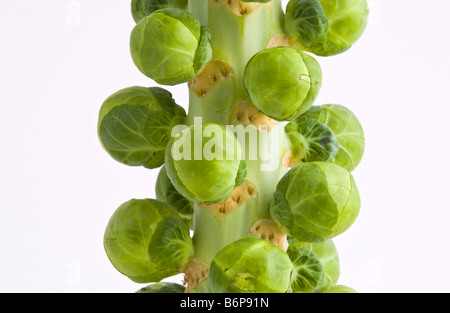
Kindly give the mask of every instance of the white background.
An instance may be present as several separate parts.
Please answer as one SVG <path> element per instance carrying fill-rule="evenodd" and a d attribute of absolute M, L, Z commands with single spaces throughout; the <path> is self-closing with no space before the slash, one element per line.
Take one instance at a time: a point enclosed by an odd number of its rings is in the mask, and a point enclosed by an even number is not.
<path fill-rule="evenodd" d="M 110 216 L 120 204 L 132 198 L 154 197 L 154 184 L 158 170 L 128 167 L 114 161 L 102 149 L 97 138 L 96 127 L 98 111 L 104 99 L 115 91 L 133 85 L 156 86 L 133 66 L 128 47 L 129 36 L 134 24 L 129 10 L 130 0 L 40 0 L 0 0 L 0 292 L 133 292 L 141 287 L 117 272 L 108 261 L 102 245 L 103 231 Z M 449 117 L 450 65 L 449 58 L 450 0 L 369 0 L 371 11 L 370 23 L 362 39 L 347 53 L 332 58 L 318 58 L 324 73 L 324 83 L 317 104 L 336 103 L 348 106 L 360 119 L 366 134 L 366 155 L 354 174 L 362 197 L 361 214 L 352 228 L 335 240 L 341 259 L 341 282 L 361 292 L 450 292 L 450 208 Z M 185 86 L 169 87 L 179 103 L 187 109 L 187 90 Z"/>

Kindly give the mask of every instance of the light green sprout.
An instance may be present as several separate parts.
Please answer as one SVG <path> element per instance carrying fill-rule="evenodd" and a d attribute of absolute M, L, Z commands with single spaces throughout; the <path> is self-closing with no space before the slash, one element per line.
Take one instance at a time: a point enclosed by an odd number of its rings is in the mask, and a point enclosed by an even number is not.
<path fill-rule="evenodd" d="M 330 56 L 339 54 L 344 52 L 351 48 L 354 43 L 361 37 L 367 25 L 369 9 L 366 0 L 290 0 L 286 9 L 286 29 L 295 45 L 302 49 L 313 53 L 320 56 Z"/>
<path fill-rule="evenodd" d="M 288 291 L 290 283 L 290 279 L 292 271 L 292 265 L 287 254 L 283 250 L 261 239 L 254 237 L 247 237 L 230 244 L 218 252 L 211 264 L 209 275 L 209 283 L 212 291 L 218 293 L 283 293 Z"/>
<path fill-rule="evenodd" d="M 358 166 L 363 156 L 365 148 L 365 141 L 363 129 L 359 121 L 353 113 L 347 108 L 341 105 L 330 104 L 313 107 L 307 112 L 289 123 L 285 128 L 286 134 L 290 141 L 292 157 L 291 167 L 304 162 L 317 161 L 329 161 L 341 166 L 351 172 Z"/>
<path fill-rule="evenodd" d="M 249 101 L 261 110 L 266 115 L 278 121 L 290 120 L 304 113 L 310 109 L 319 92 L 322 82 L 322 72 L 319 64 L 314 58 L 303 52 L 291 47 L 277 47 L 263 50 L 259 52 L 250 59 L 245 69 L 244 78 L 244 83 Z"/>
<path fill-rule="evenodd" d="M 317 242 L 332 238 L 342 233 L 350 227 L 358 216 L 360 208 L 360 196 L 352 175 L 344 168 L 328 162 L 312 162 L 301 164 L 291 169 L 279 182 L 270 208 L 271 216 L 289 235 L 302 242 Z"/>
<path fill-rule="evenodd" d="M 209 204 L 222 202 L 229 198 L 234 189 L 242 183 L 246 176 L 246 162 L 242 158 L 242 149 L 239 142 L 231 131 L 221 124 L 208 123 L 194 125 L 181 131 L 178 136 L 171 139 L 166 150 L 166 168 L 167 174 L 176 190 L 183 196 L 191 201 Z"/>
<path fill-rule="evenodd" d="M 139 200 L 133 199 L 121 205 L 115 212 L 109 221 L 104 236 L 104 247 L 110 261 L 118 271 L 135 282 L 139 283 L 158 282 L 163 279 L 180 273 L 191 256 L 192 250 L 192 242 L 187 225 L 174 209 L 160 201 L 148 199 Z"/>
<path fill-rule="evenodd" d="M 305 120 L 301 119 L 298 121 L 296 120 L 286 125 L 285 131 L 290 143 L 291 149 L 291 155 L 290 166 L 294 166 L 304 162 L 325 161 L 329 161 L 333 160 L 339 150 L 339 144 L 332 130 L 327 125 L 317 120 L 311 119 Z"/>
<path fill-rule="evenodd" d="M 143 87 L 130 87 L 119 91 L 107 98 L 100 109 L 98 124 L 98 135 L 102 145 L 112 158 L 124 164 L 131 166 L 143 166 L 149 168 L 155 168 L 161 166 L 164 162 L 165 148 L 171 136 L 171 130 L 173 126 L 184 123 L 186 116 L 184 109 L 175 103 L 170 92 L 158 87 L 147 88 Z"/>
<path fill-rule="evenodd" d="M 339 278 L 340 272 L 339 257 L 335 246 L 331 239 L 316 243 L 308 243 L 300 242 L 290 237 L 287 252 L 293 264 L 294 269 L 292 283 L 292 291 L 295 293 L 315 293 L 320 292 L 330 286 L 335 285 Z"/>
<path fill-rule="evenodd" d="M 198 20 L 190 13 L 184 10 L 172 8 L 159 10 L 152 13 L 144 18 L 136 25 L 131 34 L 130 45 L 132 58 L 137 68 L 145 75 L 162 85 L 174 85 L 183 83 L 191 80 L 200 69 L 211 59 L 212 53 L 211 47 L 209 42 L 210 34 L 207 27 L 202 27 Z"/>

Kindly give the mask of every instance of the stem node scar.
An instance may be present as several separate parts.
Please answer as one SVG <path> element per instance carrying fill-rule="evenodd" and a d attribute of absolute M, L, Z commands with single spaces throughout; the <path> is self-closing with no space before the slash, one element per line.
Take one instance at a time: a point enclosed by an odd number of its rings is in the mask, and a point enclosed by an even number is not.
<path fill-rule="evenodd" d="M 209 266 L 197 259 L 191 259 L 185 268 L 184 271 L 185 276 L 184 277 L 183 284 L 186 285 L 186 293 L 188 293 L 193 289 L 194 289 L 199 285 L 205 280 L 206 280 L 208 276 Z"/>
<path fill-rule="evenodd" d="M 225 62 L 221 60 L 213 59 L 208 62 L 205 66 L 193 79 L 188 82 L 188 87 L 199 97 L 203 97 L 207 95 L 216 85 L 230 77 L 234 76 L 233 69 Z"/>
<path fill-rule="evenodd" d="M 265 219 L 261 219 L 254 224 L 250 230 L 249 235 L 252 236 L 256 236 L 267 241 L 272 244 L 286 251 L 288 246 L 287 236 L 275 222 L 271 220 Z"/>
<path fill-rule="evenodd" d="M 292 45 L 287 35 L 285 34 L 275 34 L 268 43 L 267 48 L 281 47 L 285 46 L 287 47 L 292 46 Z"/>
<path fill-rule="evenodd" d="M 216 204 L 209 205 L 198 203 L 197 205 L 211 212 L 214 216 L 223 217 L 229 214 L 241 206 L 245 204 L 245 202 L 251 199 L 258 199 L 258 193 L 256 187 L 251 181 L 245 180 L 241 185 L 235 188 L 231 196 L 224 202 Z"/>
<path fill-rule="evenodd" d="M 279 124 L 279 122 L 265 115 L 255 106 L 249 102 L 245 100 L 241 100 L 236 103 L 233 107 L 230 114 L 230 123 L 233 124 L 253 125 L 258 129 L 263 126 L 265 130 L 270 131 L 272 127 Z"/>

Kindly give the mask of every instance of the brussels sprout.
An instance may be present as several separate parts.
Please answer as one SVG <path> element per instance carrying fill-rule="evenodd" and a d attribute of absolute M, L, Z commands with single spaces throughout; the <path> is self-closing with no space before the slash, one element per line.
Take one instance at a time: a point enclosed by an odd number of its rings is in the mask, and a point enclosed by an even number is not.
<path fill-rule="evenodd" d="M 290 280 L 293 268 L 288 256 L 283 250 L 257 237 L 246 237 L 230 244 L 218 252 L 211 263 L 209 275 L 209 282 L 212 293 L 284 293 L 289 290 Z"/>
<path fill-rule="evenodd" d="M 194 15 L 184 10 L 171 8 L 159 10 L 142 19 L 135 27 L 132 32 L 130 42 L 130 46 L 132 58 L 136 66 L 142 73 L 160 84 L 167 85 L 174 85 L 186 82 L 192 79 L 196 74 L 212 56 L 212 49 L 209 43 L 210 34 L 207 27 L 202 27 Z"/>
<path fill-rule="evenodd" d="M 364 31 L 367 24 L 369 11 L 367 1 L 365 0 L 290 0 L 286 8 L 286 13 L 285 26 L 291 40 L 302 49 L 313 53 L 320 56 L 332 56 L 347 51 L 360 38 Z"/>
<path fill-rule="evenodd" d="M 349 228 L 358 216 L 360 208 L 360 197 L 352 175 L 342 167 L 328 162 L 312 162 L 300 164 L 288 171 L 278 183 L 270 209 L 270 213 L 275 222 L 279 224 L 287 234 L 302 242 L 317 242 L 332 238 L 340 234 Z"/>
<path fill-rule="evenodd" d="M 337 251 L 333 242 L 329 240 L 317 243 L 303 243 L 289 237 L 289 245 L 287 252 L 293 264 L 294 269 L 293 273 L 292 290 L 296 293 L 305 293 L 318 292 L 332 285 L 336 284 L 340 274 L 339 259 Z"/>
<path fill-rule="evenodd" d="M 331 161 L 337 153 L 339 149 L 339 144 L 332 130 L 326 125 L 319 121 L 312 119 L 308 120 L 302 120 L 297 123 L 293 121 L 285 126 L 285 132 L 290 142 L 292 159 L 290 162 L 291 167 L 297 165 L 303 162 L 324 161 Z"/>
<path fill-rule="evenodd" d="M 341 285 L 334 285 L 336 286 L 332 286 L 322 291 L 321 293 L 338 293 L 345 294 L 349 293 L 354 294 L 352 293 L 357 293 L 355 290 L 349 287 Z"/>
<path fill-rule="evenodd" d="M 172 127 L 185 121 L 186 115 L 184 109 L 175 103 L 170 92 L 158 87 L 147 88 L 143 87 L 131 87 L 119 91 L 107 98 L 100 110 L 98 124 L 98 133 L 101 144 L 113 159 L 130 166 L 143 166 L 149 168 L 155 168 L 161 166 L 164 162 L 164 153 L 166 144 L 169 140 Z"/>
<path fill-rule="evenodd" d="M 188 0 L 132 0 L 131 6 L 132 16 L 136 23 L 137 23 L 147 16 L 153 12 L 157 10 L 168 8 L 172 8 L 187 9 Z"/>
<path fill-rule="evenodd" d="M 156 195 L 156 199 L 165 202 L 175 209 L 184 220 L 192 227 L 193 212 L 194 210 L 192 202 L 182 196 L 175 188 L 169 178 L 166 169 L 164 165 L 160 170 L 159 174 L 157 178 L 155 189 Z"/>
<path fill-rule="evenodd" d="M 121 205 L 115 212 L 109 222 L 104 235 L 104 246 L 108 257 L 115 268 L 121 273 L 138 283 L 159 282 L 160 280 L 179 273 L 189 260 L 192 250 L 192 240 L 189 234 L 189 228 L 173 208 L 162 202 L 149 199 L 139 200 L 133 199 Z"/>
<path fill-rule="evenodd" d="M 158 283 L 152 284 L 146 287 L 144 287 L 137 291 L 136 293 L 185 293 L 185 287 L 175 283 L 162 282 Z"/>
<path fill-rule="evenodd" d="M 234 189 L 242 183 L 246 176 L 246 164 L 242 157 L 242 149 L 239 142 L 231 131 L 221 124 L 209 123 L 195 124 L 190 127 L 186 128 L 170 141 L 167 147 L 165 157 L 167 174 L 177 191 L 190 201 L 208 204 L 223 202 L 230 197 Z"/>
<path fill-rule="evenodd" d="M 363 128 L 354 114 L 344 106 L 331 104 L 312 107 L 308 112 L 300 116 L 287 125 L 285 129 L 287 135 L 290 140 L 293 157 L 292 165 L 294 166 L 302 162 L 317 161 L 330 161 L 343 167 L 349 171 L 353 171 L 358 165 L 363 157 L 365 145 L 364 134 Z M 310 130 L 304 125 L 316 125 L 316 132 L 307 132 Z"/>
<path fill-rule="evenodd" d="M 322 81 L 322 72 L 319 64 L 314 58 L 303 52 L 291 47 L 276 47 L 263 50 L 254 55 L 246 65 L 244 76 L 244 83 L 248 99 L 251 102 L 266 115 L 279 121 L 288 120 L 292 119 L 304 113 L 310 109 L 320 90 Z"/>

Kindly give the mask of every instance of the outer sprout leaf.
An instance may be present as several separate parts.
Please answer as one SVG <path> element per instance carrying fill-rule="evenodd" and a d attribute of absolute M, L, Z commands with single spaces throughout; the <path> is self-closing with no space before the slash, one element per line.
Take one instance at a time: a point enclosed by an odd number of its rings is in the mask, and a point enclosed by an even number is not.
<path fill-rule="evenodd" d="M 245 160 L 241 160 L 235 182 L 235 187 L 237 187 L 241 185 L 245 180 L 247 176 L 247 164 Z"/>
<path fill-rule="evenodd" d="M 291 286 L 294 293 L 310 293 L 318 288 L 324 279 L 324 268 L 316 254 L 310 250 L 297 245 L 290 245 L 287 251 L 287 253 L 293 265 L 294 269 L 292 277 L 292 284 Z"/>
<path fill-rule="evenodd" d="M 173 266 L 175 270 L 179 268 L 179 264 L 183 264 L 190 256 L 192 246 L 192 242 L 189 233 L 189 229 L 184 221 L 178 217 L 168 217 L 159 223 L 152 236 L 148 249 L 151 261 L 162 266 L 168 267 L 169 266 Z"/>
<path fill-rule="evenodd" d="M 310 108 L 313 104 L 317 97 L 322 86 L 322 77 L 323 75 L 321 67 L 317 60 L 308 54 L 304 52 L 300 52 L 308 70 L 310 82 L 311 84 L 310 89 L 304 101 L 303 106 L 305 108 Z M 301 110 L 295 115 L 297 116 L 302 114 L 306 111 Z"/>
<path fill-rule="evenodd" d="M 160 167 L 163 163 L 164 165 L 164 157 L 165 153 L 164 150 L 160 150 L 162 151 L 154 151 L 151 155 L 150 159 L 146 161 L 142 164 L 142 166 L 148 169 L 154 169 Z"/>
<path fill-rule="evenodd" d="M 198 47 L 195 55 L 194 64 L 194 69 L 195 73 L 199 72 L 212 57 L 212 48 L 210 42 L 211 37 L 211 33 L 208 28 L 209 27 L 203 26 L 202 25 L 202 30 L 200 39 Z"/>
<path fill-rule="evenodd" d="M 122 105 L 112 109 L 104 118 L 99 129 L 101 141 L 111 156 L 116 160 L 127 165 L 134 166 L 139 166 L 151 159 L 154 151 L 161 151 L 165 149 L 153 146 L 143 134 L 144 127 L 152 111 L 144 107 L 131 105 Z"/>
<path fill-rule="evenodd" d="M 193 211 L 194 213 L 193 203 L 181 195 L 175 188 L 167 175 L 165 166 L 163 166 L 160 171 L 157 179 L 155 188 L 156 198 L 161 201 L 165 202 L 175 209 L 180 215 L 188 224 L 192 229 L 193 223 Z"/>
<path fill-rule="evenodd" d="M 289 1 L 289 2 L 286 8 L 286 28 L 290 34 L 295 34 L 299 37 L 297 39 L 306 50 L 314 49 L 314 47 L 321 46 L 325 41 L 328 29 L 328 19 L 320 3 L 316 0 L 301 0 L 297 1 Z"/>
<path fill-rule="evenodd" d="M 293 157 L 292 164 L 295 165 L 305 162 L 324 161 L 331 161 L 337 155 L 339 148 L 339 144 L 331 129 L 320 121 L 313 119 L 307 119 L 298 124 L 294 121 L 285 126 L 285 131 L 290 142 Z"/>
<path fill-rule="evenodd" d="M 332 162 L 343 167 L 349 171 L 353 171 L 358 165 L 363 157 L 365 146 L 364 132 L 360 123 L 354 114 L 347 108 L 341 105 L 331 104 L 312 107 L 309 111 L 296 119 L 293 123 L 297 125 L 312 119 L 320 121 L 331 129 L 335 137 L 339 144 L 339 149 L 335 157 Z"/>
<path fill-rule="evenodd" d="M 289 241 L 288 255 L 292 250 L 294 251 L 297 249 L 306 249 L 311 251 L 318 259 L 323 268 L 324 275 L 321 283 L 316 286 L 313 290 L 307 292 L 319 292 L 327 288 L 336 284 L 339 278 L 340 274 L 340 269 L 339 258 L 338 253 L 334 244 L 332 240 L 326 240 L 321 242 L 315 243 L 310 243 L 300 242 L 295 239 L 291 237 L 287 240 Z M 292 288 L 294 292 L 305 292 L 305 290 Z"/>
<path fill-rule="evenodd" d="M 148 117 L 145 125 L 143 131 L 144 136 L 146 137 L 151 144 L 164 150 L 166 146 L 171 138 L 172 128 L 177 125 L 185 123 L 185 116 L 175 116 L 171 113 L 166 111 L 156 111 L 151 113 Z"/>

